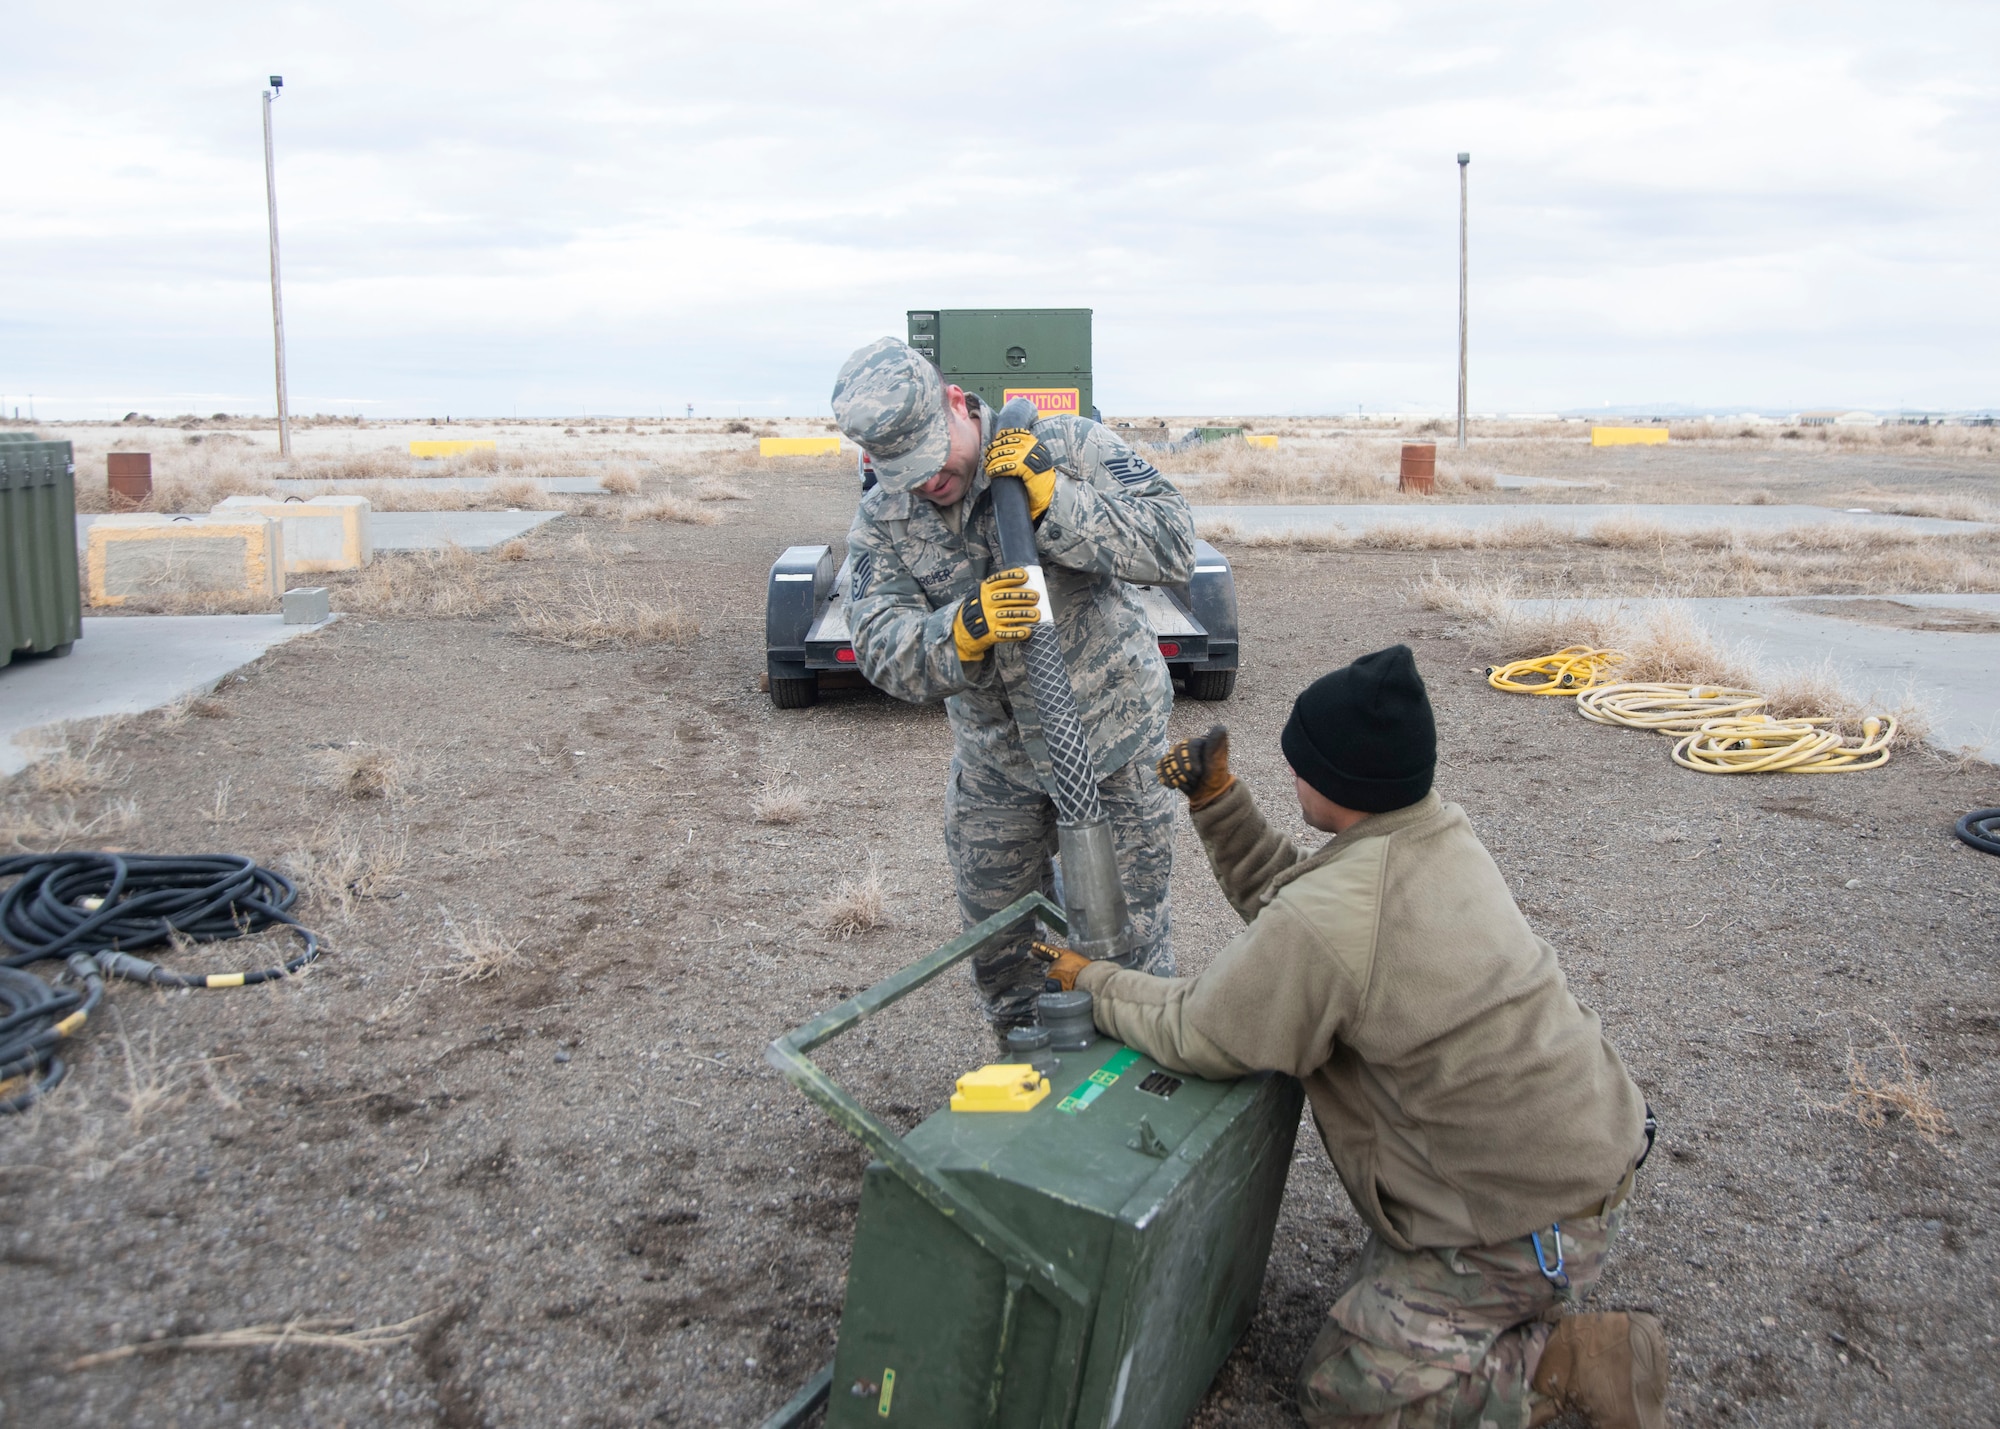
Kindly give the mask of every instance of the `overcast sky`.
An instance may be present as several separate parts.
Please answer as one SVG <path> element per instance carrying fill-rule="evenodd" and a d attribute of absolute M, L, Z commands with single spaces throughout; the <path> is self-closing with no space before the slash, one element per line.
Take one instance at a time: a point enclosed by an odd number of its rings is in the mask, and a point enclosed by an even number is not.
<path fill-rule="evenodd" d="M 1603 4 L 1108 3 L 1061 5 L 472 3 L 66 4 L 16 0 L 0 58 L 6 198 L 0 223 L 0 401 L 52 416 L 274 411 L 259 92 L 273 71 L 287 82 L 275 109 L 292 409 L 373 415 L 821 413 L 839 360 L 919 307 L 1063 305 L 1094 308 L 1096 391 L 1106 412 L 1300 412 L 1449 408 L 1455 400 L 1458 150 L 1470 150 L 1473 410 L 1532 412 L 1598 406 L 1964 408 L 2000 405 L 1995 170 L 2000 7 L 1991 3 Z"/>

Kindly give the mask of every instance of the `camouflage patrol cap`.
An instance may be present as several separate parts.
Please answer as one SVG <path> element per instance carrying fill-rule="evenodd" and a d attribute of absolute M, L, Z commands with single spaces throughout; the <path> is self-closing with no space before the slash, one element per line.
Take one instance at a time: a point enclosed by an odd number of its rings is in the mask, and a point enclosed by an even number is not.
<path fill-rule="evenodd" d="M 841 431 L 870 455 L 879 484 L 888 491 L 908 491 L 925 482 L 943 466 L 951 450 L 943 381 L 937 369 L 900 339 L 885 337 L 854 352 L 842 366 L 832 393 L 832 409 Z"/>

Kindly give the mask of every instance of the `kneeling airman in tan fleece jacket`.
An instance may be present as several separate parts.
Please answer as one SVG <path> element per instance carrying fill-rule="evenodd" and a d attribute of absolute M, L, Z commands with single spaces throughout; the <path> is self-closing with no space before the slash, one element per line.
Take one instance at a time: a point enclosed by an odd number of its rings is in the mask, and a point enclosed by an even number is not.
<path fill-rule="evenodd" d="M 1162 782 L 1187 792 L 1210 865 L 1246 927 L 1199 977 L 1160 978 L 1064 954 L 1051 974 L 1093 994 L 1097 1026 L 1172 1069 L 1218 1080 L 1273 1070 L 1302 1080 L 1329 1157 L 1372 1237 L 1300 1374 L 1300 1405 L 1310 1425 L 1529 1425 L 1575 1407 L 1603 1426 L 1662 1425 L 1667 1352 L 1658 1321 L 1646 1314 L 1558 1314 L 1590 1290 L 1622 1222 L 1634 1172 L 1649 1143 L 1647 1106 L 1592 1012 L 1571 995 L 1552 947 L 1531 929 L 1463 811 L 1431 790 L 1436 735 L 1428 698 L 1407 647 L 1394 646 L 1332 673 L 1300 695 L 1282 740 L 1307 821 L 1335 836 L 1310 853 L 1273 828 L 1228 770 L 1226 731 L 1176 745 L 1160 765 Z"/>

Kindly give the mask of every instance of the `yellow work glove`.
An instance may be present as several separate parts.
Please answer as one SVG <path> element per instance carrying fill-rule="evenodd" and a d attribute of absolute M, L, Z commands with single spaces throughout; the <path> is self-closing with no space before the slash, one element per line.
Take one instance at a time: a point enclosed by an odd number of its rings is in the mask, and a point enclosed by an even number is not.
<path fill-rule="evenodd" d="M 1226 793 L 1236 781 L 1228 766 L 1228 731 L 1220 724 L 1211 727 L 1206 735 L 1183 740 L 1173 745 L 1156 765 L 1161 785 L 1187 794 L 1191 810 L 1198 810 Z"/>
<path fill-rule="evenodd" d="M 1026 487 L 1031 518 L 1039 518 L 1053 501 L 1056 479 L 1053 457 L 1046 445 L 1025 429 L 1001 432 L 987 449 L 986 468 L 987 478 L 1014 477 L 1021 479 Z"/>
<path fill-rule="evenodd" d="M 994 643 L 1027 640 L 1039 619 L 1039 595 L 1027 585 L 1027 570 L 1016 567 L 990 576 L 982 582 L 979 590 L 962 602 L 951 626 L 960 658 L 965 664 L 983 660 Z"/>
<path fill-rule="evenodd" d="M 1046 978 L 1056 981 L 1064 991 L 1073 991 L 1077 976 L 1093 961 L 1072 950 L 1036 941 L 1031 944 L 1032 954 L 1049 964 L 1044 973 Z"/>

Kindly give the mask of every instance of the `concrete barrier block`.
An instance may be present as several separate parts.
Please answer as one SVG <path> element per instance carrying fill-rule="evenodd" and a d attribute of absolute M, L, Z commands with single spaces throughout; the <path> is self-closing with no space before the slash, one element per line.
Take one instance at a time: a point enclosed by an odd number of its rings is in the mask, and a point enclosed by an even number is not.
<path fill-rule="evenodd" d="M 491 439 L 481 440 L 461 440 L 412 441 L 408 444 L 411 455 L 420 458 L 443 458 L 474 451 L 497 451 L 497 442 Z"/>
<path fill-rule="evenodd" d="M 255 512 L 226 516 L 109 515 L 95 518 L 88 529 L 85 560 L 87 596 L 91 604 L 115 606 L 134 598 L 208 594 L 277 601 L 283 588 L 283 524 Z"/>
<path fill-rule="evenodd" d="M 212 514 L 258 513 L 282 523 L 286 574 L 345 571 L 362 568 L 372 561 L 371 504 L 366 497 L 354 495 L 321 495 L 302 500 L 244 496 L 229 497 L 212 508 Z"/>
<path fill-rule="evenodd" d="M 762 457 L 785 456 L 816 456 L 838 454 L 842 440 L 838 437 L 766 437 L 759 439 L 759 452 Z"/>
<path fill-rule="evenodd" d="M 1668 444 L 1669 439 L 1668 428 L 1658 426 L 1644 427 L 1605 427 L 1593 426 L 1591 433 L 1591 445 L 1596 446 Z"/>
<path fill-rule="evenodd" d="M 282 597 L 283 623 L 287 625 L 323 623 L 330 618 L 330 594 L 326 587 L 305 587 L 286 590 Z"/>

